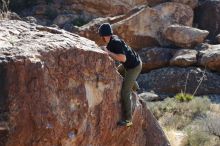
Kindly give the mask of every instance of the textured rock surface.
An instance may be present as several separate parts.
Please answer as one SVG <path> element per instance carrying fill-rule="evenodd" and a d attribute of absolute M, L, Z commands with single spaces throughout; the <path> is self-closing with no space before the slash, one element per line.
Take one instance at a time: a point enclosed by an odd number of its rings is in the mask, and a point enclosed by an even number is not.
<path fill-rule="evenodd" d="M 192 48 L 201 43 L 202 43 L 209 33 L 209 32 L 205 30 L 201 30 L 194 28 L 186 26 L 174 25 L 168 26 L 164 33 L 165 38 L 168 40 L 169 40 L 179 47 Z"/>
<path fill-rule="evenodd" d="M 38 0 L 33 1 L 19 0 L 11 0 L 11 6 L 14 10 L 19 9 L 25 9 L 29 8 L 33 6 L 41 7 L 43 9 L 37 9 L 39 10 L 34 12 L 44 12 L 46 11 L 42 11 L 48 4 L 50 8 L 55 8 L 56 11 L 61 13 L 66 12 L 70 12 L 68 13 L 79 11 L 83 12 L 82 11 L 93 14 L 98 16 L 102 16 L 113 15 L 113 16 L 127 12 L 132 8 L 139 5 L 147 3 L 147 1 L 145 0 L 128 0 L 130 1 L 124 0 L 110 0 L 112 1 L 106 0 L 101 0 L 103 1 L 95 0 L 57 0 L 49 1 L 51 0 L 46 1 Z"/>
<path fill-rule="evenodd" d="M 200 51 L 199 54 L 199 63 L 203 66 L 209 69 L 213 70 L 218 71 L 220 72 L 220 45 L 208 45 L 208 48 Z"/>
<path fill-rule="evenodd" d="M 174 54 L 177 50 L 173 49 L 165 48 L 145 48 L 138 51 L 138 52 L 142 60 L 143 64 L 142 72 L 148 72 L 154 69 L 160 68 L 164 67 L 169 66 L 169 62 L 171 58 L 172 58 Z"/>
<path fill-rule="evenodd" d="M 150 6 L 154 6 L 162 3 L 169 2 L 171 0 L 147 0 L 147 4 Z"/>
<path fill-rule="evenodd" d="M 198 27 L 201 29 L 207 30 L 211 33 L 208 36 L 209 39 L 214 40 L 216 35 L 220 32 L 220 1 L 218 0 L 206 0 L 196 9 L 196 13 L 195 18 L 197 24 L 198 22 Z"/>
<path fill-rule="evenodd" d="M 134 19 L 135 16 L 144 10 L 146 6 L 143 6 L 133 9 L 125 15 L 115 17 L 99 18 L 93 20 L 89 23 L 81 27 L 77 30 L 75 32 L 82 36 L 83 36 L 95 41 L 98 45 L 104 45 L 102 40 L 99 36 L 98 31 L 99 26 L 103 23 L 108 22 L 111 24 L 115 33 L 120 35 L 121 36 L 118 31 L 118 25 L 122 25 L 124 26 L 124 20 L 130 19 Z M 158 44 L 157 40 L 151 37 L 144 37 L 136 35 L 134 35 L 131 31 L 130 36 L 130 38 L 125 38 L 131 46 L 136 48 L 137 47 L 141 48 L 145 46 L 153 46 L 158 45 Z M 116 24 L 118 24 L 117 25 L 113 25 Z M 123 34 L 125 33 L 124 31 Z M 139 19 L 138 17 L 137 19 Z M 133 25 L 132 27 L 134 27 Z M 127 29 L 126 31 L 128 31 Z"/>
<path fill-rule="evenodd" d="M 138 81 L 140 87 L 146 91 L 149 91 L 154 90 L 156 94 L 157 93 L 175 95 L 173 94 L 179 93 L 185 89 L 185 84 L 186 86 L 186 92 L 191 94 L 195 91 L 199 84 L 200 79 L 204 76 L 203 80 L 196 93 L 196 95 L 198 95 L 219 94 L 220 92 L 219 88 L 220 84 L 220 76 L 217 74 L 212 73 L 208 71 L 205 71 L 198 68 L 192 67 L 186 68 L 170 67 L 168 68 L 164 68 L 156 70 L 154 70 L 149 73 L 144 74 L 139 76 Z M 188 80 L 186 85 L 187 74 L 189 74 Z"/>
<path fill-rule="evenodd" d="M 72 4 L 72 8 L 76 9 L 85 10 L 89 12 L 101 15 L 109 15 L 113 16 L 127 12 L 134 7 L 138 5 L 140 5 L 146 3 L 146 0 L 128 0 L 130 1 L 124 0 L 110 0 L 112 1 L 106 0 L 101 0 L 103 1 L 95 0 L 85 0 L 81 1 L 80 0 L 76 1 L 72 1 L 73 5 Z M 74 4 L 75 3 L 77 4 Z"/>
<path fill-rule="evenodd" d="M 170 65 L 185 67 L 189 66 L 194 65 L 197 63 L 197 56 L 198 52 L 196 50 L 182 49 L 180 50 L 179 50 L 175 53 L 173 57 L 170 61 Z"/>
<path fill-rule="evenodd" d="M 188 26 L 192 26 L 193 17 L 193 13 L 192 9 L 188 6 L 182 4 L 176 3 L 166 2 L 168 3 L 163 3 L 155 7 L 151 8 L 147 7 L 143 7 L 137 8 L 130 12 L 120 19 L 114 20 L 116 21 L 105 20 L 105 22 L 111 22 L 114 32 L 124 39 L 130 46 L 136 49 L 161 45 L 165 45 L 169 44 L 164 38 L 162 33 L 164 29 L 168 26 L 172 24 L 179 24 Z M 89 38 L 100 44 L 99 38 L 97 32 L 98 28 L 101 23 L 99 18 L 99 21 L 93 22 L 81 28 L 78 33 L 81 35 Z"/>
<path fill-rule="evenodd" d="M 59 26 L 62 26 L 67 23 L 71 23 L 72 22 L 78 18 L 77 15 L 71 14 L 60 14 L 62 15 L 58 15 L 53 21 L 53 23 Z"/>
<path fill-rule="evenodd" d="M 167 42 L 165 41 L 162 33 L 164 29 L 168 26 L 172 24 L 179 24 L 188 26 L 192 26 L 193 14 L 193 12 L 191 8 L 185 5 L 183 5 L 178 3 L 166 2 L 168 3 L 163 3 L 152 8 L 148 8 L 148 7 L 141 10 L 129 18 L 114 24 L 114 28 L 116 33 L 126 40 L 132 47 L 137 48 L 141 48 L 154 45 L 155 45 L 157 41 L 160 45 L 167 45 Z"/>
<path fill-rule="evenodd" d="M 113 61 L 100 50 L 94 42 L 70 33 L 56 29 L 32 25 L 19 21 L 0 21 L 0 44 L 1 48 L 0 55 L 0 104 L 2 105 L 0 111 L 0 123 L 6 122 L 8 127 L 8 135 L 4 135 L 2 145 L 11 146 L 50 146 L 54 145 L 71 146 L 82 146 L 93 145 L 102 146 L 106 145 L 117 146 L 121 145 L 144 146 L 160 146 L 169 145 L 162 131 L 154 118 L 146 107 L 145 103 L 138 101 L 136 96 L 133 96 L 134 105 L 133 120 L 134 125 L 130 128 L 118 128 L 115 123 L 120 119 L 119 93 L 120 95 L 121 78 L 117 72 Z M 2 114 L 6 114 L 5 118 Z"/>
<path fill-rule="evenodd" d="M 198 6 L 199 0 L 172 0 L 170 1 L 180 3 L 188 5 L 192 8 L 194 9 L 194 8 Z"/>
<path fill-rule="evenodd" d="M 154 101 L 161 100 L 161 97 L 158 95 L 154 93 L 149 92 L 145 92 L 138 95 L 138 96 L 145 101 Z"/>

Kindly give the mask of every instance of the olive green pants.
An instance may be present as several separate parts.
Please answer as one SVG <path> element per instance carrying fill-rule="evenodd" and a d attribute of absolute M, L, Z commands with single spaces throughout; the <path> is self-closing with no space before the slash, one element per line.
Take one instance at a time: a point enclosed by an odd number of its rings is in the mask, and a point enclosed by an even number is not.
<path fill-rule="evenodd" d="M 119 65 L 118 68 L 119 73 L 124 77 L 123 80 L 123 82 L 121 90 L 121 101 L 122 105 L 123 119 L 126 120 L 131 120 L 132 118 L 132 108 L 131 95 L 132 89 L 136 91 L 139 87 L 136 81 L 137 78 L 141 71 L 142 67 L 142 63 L 140 63 L 137 67 L 130 69 L 126 69 L 122 66 L 124 65 Z"/>

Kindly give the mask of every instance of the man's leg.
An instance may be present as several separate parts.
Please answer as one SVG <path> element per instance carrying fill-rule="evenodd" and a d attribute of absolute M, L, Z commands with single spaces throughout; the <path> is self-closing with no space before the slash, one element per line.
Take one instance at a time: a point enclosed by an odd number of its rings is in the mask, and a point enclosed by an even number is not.
<path fill-rule="evenodd" d="M 124 77 L 125 77 L 126 71 L 123 65 L 121 63 L 117 68 L 118 72 Z M 135 81 L 133 84 L 132 90 L 135 91 L 139 90 L 139 86 L 137 82 Z"/>
<path fill-rule="evenodd" d="M 140 65 L 132 69 L 130 69 L 126 71 L 122 87 L 121 91 L 122 107 L 122 108 L 124 115 L 125 120 L 131 121 L 132 120 L 132 116 L 131 99 L 131 91 L 134 84 L 137 78 L 141 71 L 142 65 L 141 63 Z"/>
<path fill-rule="evenodd" d="M 123 76 L 124 78 L 126 70 L 125 69 L 123 65 L 121 63 L 117 68 L 118 72 L 122 75 L 120 76 Z"/>

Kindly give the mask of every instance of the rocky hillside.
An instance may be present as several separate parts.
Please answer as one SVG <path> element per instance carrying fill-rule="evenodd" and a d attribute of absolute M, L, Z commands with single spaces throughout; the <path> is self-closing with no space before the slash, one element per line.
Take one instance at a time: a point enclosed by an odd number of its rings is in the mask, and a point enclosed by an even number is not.
<path fill-rule="evenodd" d="M 60 145 L 65 146 L 86 146 L 90 145 L 103 146 L 117 146 L 121 145 L 144 146 L 161 146 L 170 145 L 154 117 L 151 115 L 144 102 L 139 101 L 137 95 L 133 94 L 133 119 L 134 125 L 130 128 L 123 128 L 117 127 L 117 122 L 120 118 L 120 90 L 122 79 L 117 71 L 113 61 L 93 42 L 77 35 L 60 30 L 27 23 L 22 21 L 10 20 L 5 20 L 0 22 L 0 42 L 1 46 L 0 51 L 0 110 L 0 124 L 1 146 L 56 146 Z"/>

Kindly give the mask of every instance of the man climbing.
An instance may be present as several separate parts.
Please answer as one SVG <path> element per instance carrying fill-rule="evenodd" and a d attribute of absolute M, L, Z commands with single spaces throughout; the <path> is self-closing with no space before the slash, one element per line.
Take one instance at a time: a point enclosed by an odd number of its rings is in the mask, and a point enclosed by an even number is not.
<path fill-rule="evenodd" d="M 123 76 L 124 77 L 122 86 L 121 91 L 121 101 L 122 107 L 123 117 L 117 124 L 117 125 L 122 126 L 128 126 L 128 127 L 132 125 L 132 109 L 131 96 L 132 88 L 134 89 L 132 90 L 137 90 L 139 88 L 137 83 L 136 80 L 141 71 L 142 67 L 142 62 L 139 55 L 131 48 L 121 39 L 117 36 L 113 35 L 113 31 L 111 25 L 108 23 L 103 23 L 99 28 L 99 34 L 102 38 L 105 43 L 107 43 L 107 47 L 105 49 L 106 53 L 116 61 L 118 61 L 122 63 L 123 64 L 119 65 L 118 70 Z"/>

